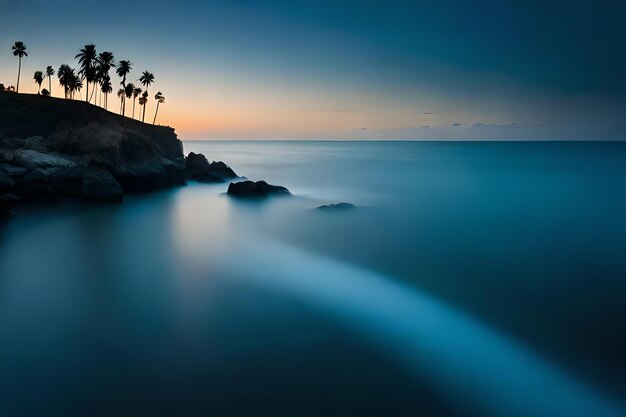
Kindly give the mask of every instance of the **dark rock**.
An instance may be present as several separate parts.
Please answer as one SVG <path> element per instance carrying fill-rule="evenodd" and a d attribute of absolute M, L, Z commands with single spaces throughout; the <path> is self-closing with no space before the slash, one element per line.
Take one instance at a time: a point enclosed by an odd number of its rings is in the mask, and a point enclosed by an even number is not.
<path fill-rule="evenodd" d="M 75 166 L 76 162 L 63 155 L 42 152 L 29 149 L 27 150 L 20 150 L 16 151 L 14 164 L 28 168 L 70 168 Z"/>
<path fill-rule="evenodd" d="M 317 210 L 328 211 L 342 211 L 354 209 L 356 206 L 352 204 L 343 202 L 341 203 L 324 205 L 317 207 Z"/>
<path fill-rule="evenodd" d="M 182 144 L 172 128 L 141 123 L 83 102 L 50 98 L 42 101 L 40 96 L 26 94 L 0 95 L 0 193 L 10 191 L 26 202 L 41 202 L 53 200 L 59 197 L 75 197 L 99 200 L 121 200 L 121 192 L 142 192 L 184 183 L 189 176 L 186 170 Z"/>
<path fill-rule="evenodd" d="M 12 149 L 6 148 L 0 148 L 0 162 L 11 163 L 15 160 L 16 151 Z"/>
<path fill-rule="evenodd" d="M 193 178 L 199 175 L 203 174 L 209 170 L 209 164 L 207 158 L 202 154 L 197 154 L 191 151 L 186 158 L 186 166 L 188 171 Z"/>
<path fill-rule="evenodd" d="M 290 196 L 291 194 L 286 187 L 271 185 L 264 181 L 252 182 L 254 181 L 240 181 L 242 182 L 230 183 L 227 194 L 235 197 L 248 198 L 261 198 L 271 196 Z"/>
<path fill-rule="evenodd" d="M 115 179 L 106 167 L 94 163 L 89 165 L 86 173 L 83 179 L 83 183 L 82 196 L 86 199 L 92 201 L 100 201 L 121 202 L 123 191 L 122 187 Z"/>
<path fill-rule="evenodd" d="M 48 143 L 46 139 L 40 136 L 31 136 L 33 137 L 26 138 L 24 142 L 23 147 L 25 149 L 36 150 L 34 151 L 44 152 L 48 151 Z"/>
<path fill-rule="evenodd" d="M 15 182 L 8 173 L 4 173 L 0 171 L 0 192 L 6 192 L 8 191 L 14 186 Z"/>
<path fill-rule="evenodd" d="M 51 186 L 42 181 L 38 181 L 24 180 L 23 178 L 19 178 L 11 191 L 25 201 L 36 202 L 48 202 L 57 200 L 57 196 L 54 192 Z"/>
<path fill-rule="evenodd" d="M 0 221 L 7 219 L 12 213 L 11 209 L 14 205 L 19 199 L 18 197 L 12 194 L 8 193 L 9 194 L 0 194 Z"/>
<path fill-rule="evenodd" d="M 21 167 L 15 167 L 5 164 L 1 164 L 0 162 L 0 172 L 4 172 L 12 177 L 24 175 L 28 170 L 28 169 Z"/>
<path fill-rule="evenodd" d="M 14 149 L 20 148 L 24 145 L 25 141 L 24 139 L 16 138 L 4 138 L 0 139 L 0 148 L 13 150 Z"/>
<path fill-rule="evenodd" d="M 238 178 L 238 176 L 228 165 L 221 161 L 213 161 L 209 167 L 209 172 L 214 176 L 221 179 L 223 183 L 224 182 L 234 178 Z"/>
<path fill-rule="evenodd" d="M 142 193 L 156 190 L 162 188 L 177 185 L 184 185 L 186 177 L 185 167 L 182 158 L 177 161 L 164 158 L 152 158 L 125 164 L 119 164 L 110 171 L 118 180 L 125 192 L 132 193 Z"/>
<path fill-rule="evenodd" d="M 197 181 L 204 182 L 224 182 L 238 177 L 234 171 L 227 165 L 221 161 L 209 163 L 205 156 L 202 154 L 197 154 L 191 151 L 185 159 L 187 170 L 191 178 Z"/>
<path fill-rule="evenodd" d="M 0 222 L 1 222 L 7 219 L 11 214 L 11 207 L 7 202 L 0 200 Z"/>

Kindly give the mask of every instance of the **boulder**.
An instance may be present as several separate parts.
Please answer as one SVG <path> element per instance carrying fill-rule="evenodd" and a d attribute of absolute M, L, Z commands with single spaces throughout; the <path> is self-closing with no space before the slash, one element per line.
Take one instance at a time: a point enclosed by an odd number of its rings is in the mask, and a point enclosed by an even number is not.
<path fill-rule="evenodd" d="M 205 156 L 202 154 L 197 154 L 193 152 L 190 152 L 185 160 L 188 173 L 191 178 L 197 181 L 204 182 L 225 182 L 228 180 L 238 177 L 234 171 L 227 165 L 221 161 L 209 163 Z"/>
<path fill-rule="evenodd" d="M 5 164 L 0 163 L 0 172 L 3 172 L 11 176 L 19 176 L 23 175 L 28 171 L 26 168 L 20 167 L 15 167 Z"/>
<path fill-rule="evenodd" d="M 12 149 L 6 148 L 0 148 L 0 162 L 11 163 L 14 161 L 16 155 L 16 151 Z"/>
<path fill-rule="evenodd" d="M 343 202 L 340 203 L 324 205 L 317 207 L 317 210 L 326 211 L 344 211 L 354 209 L 356 206 L 352 204 Z"/>
<path fill-rule="evenodd" d="M 31 168 L 70 168 L 75 166 L 76 162 L 67 158 L 67 157 L 54 154 L 46 153 L 30 149 L 26 150 L 20 150 L 16 151 L 15 159 L 18 161 L 20 166 Z"/>
<path fill-rule="evenodd" d="M 24 145 L 25 141 L 24 139 L 16 138 L 4 138 L 0 139 L 0 148 L 13 150 L 14 149 L 20 148 Z"/>
<path fill-rule="evenodd" d="M 187 169 L 190 175 L 194 178 L 199 175 L 203 174 L 209 170 L 209 164 L 207 158 L 202 154 L 197 154 L 193 152 L 190 152 L 185 159 Z"/>
<path fill-rule="evenodd" d="M 25 139 L 23 146 L 23 148 L 37 151 L 42 152 L 47 152 L 48 148 L 47 140 L 40 136 L 33 136 Z"/>
<path fill-rule="evenodd" d="M 221 182 L 226 182 L 226 181 L 234 178 L 238 178 L 238 176 L 228 165 L 221 161 L 213 161 L 209 167 L 209 171 L 211 175 L 221 180 Z"/>
<path fill-rule="evenodd" d="M 92 201 L 101 201 L 120 202 L 122 201 L 123 189 L 106 167 L 98 164 L 90 164 L 84 177 L 83 180 L 82 196 L 86 199 Z"/>
<path fill-rule="evenodd" d="M 252 182 L 254 181 L 240 181 L 242 182 L 230 183 L 227 194 L 234 197 L 245 198 L 262 198 L 272 196 L 290 196 L 291 194 L 286 187 L 271 185 L 264 181 Z"/>

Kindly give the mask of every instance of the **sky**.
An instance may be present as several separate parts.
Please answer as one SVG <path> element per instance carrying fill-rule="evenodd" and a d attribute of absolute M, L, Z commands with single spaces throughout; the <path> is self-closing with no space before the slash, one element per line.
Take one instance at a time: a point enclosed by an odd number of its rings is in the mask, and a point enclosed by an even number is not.
<path fill-rule="evenodd" d="M 29 56 L 24 58 L 20 91 L 37 92 L 32 72 L 67 63 L 76 68 L 75 56 L 84 44 L 94 43 L 99 51 L 112 51 L 117 59 L 130 59 L 134 66 L 129 80 L 136 83 L 142 71 L 150 70 L 157 77 L 147 109 L 147 120 L 155 114 L 154 92 L 161 91 L 167 99 L 159 110 L 159 123 L 174 126 L 181 139 L 438 139 L 442 140 L 479 139 L 579 139 L 626 140 L 626 2 L 611 0 L 417 0 L 357 1 L 241 0 L 237 1 L 163 0 L 63 0 L 63 8 L 46 0 L 0 0 L 0 84 L 16 85 L 17 59 L 11 54 L 11 45 L 19 39 L 27 45 Z M 63 95 L 57 80 L 53 80 L 52 95 Z M 120 110 L 116 97 L 109 97 L 110 110 Z M 116 91 L 120 80 L 113 76 Z"/>

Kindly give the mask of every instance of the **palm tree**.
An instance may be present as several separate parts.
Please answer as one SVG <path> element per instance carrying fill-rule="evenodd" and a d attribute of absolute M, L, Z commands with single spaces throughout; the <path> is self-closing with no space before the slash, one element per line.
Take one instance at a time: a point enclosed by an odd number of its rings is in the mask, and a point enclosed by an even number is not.
<path fill-rule="evenodd" d="M 105 109 L 109 110 L 108 109 L 108 94 L 112 92 L 113 90 L 111 81 L 109 75 L 107 74 L 103 79 L 101 82 L 101 92 L 104 93 L 105 97 L 104 101 L 105 103 Z"/>
<path fill-rule="evenodd" d="M 160 104 L 164 103 L 165 99 L 165 98 L 160 91 L 154 97 L 157 102 L 157 105 L 154 118 L 153 124 L 157 123 L 156 122 L 157 114 L 158 114 L 159 104 Z"/>
<path fill-rule="evenodd" d="M 12 47 L 13 55 L 18 57 L 19 59 L 18 69 L 17 84 L 16 92 L 20 93 L 19 92 L 19 84 L 21 69 L 21 61 L 23 57 L 28 56 L 26 52 L 27 47 L 25 45 L 22 41 L 16 41 L 14 45 Z"/>
<path fill-rule="evenodd" d="M 145 94 L 144 92 L 145 98 L 143 109 L 142 122 L 144 122 L 145 116 L 146 106 L 148 94 L 148 90 L 149 86 L 153 83 L 155 78 L 153 74 L 147 71 L 144 71 L 141 76 L 139 80 L 141 83 L 146 89 Z"/>
<path fill-rule="evenodd" d="M 135 107 L 135 104 L 138 96 L 141 94 L 143 90 L 141 88 L 137 87 L 133 89 L 133 114 L 132 116 L 134 120 Z"/>
<path fill-rule="evenodd" d="M 129 98 L 128 99 L 132 98 L 132 95 L 135 87 L 133 83 L 128 83 L 124 89 L 125 91 L 125 98 Z"/>
<path fill-rule="evenodd" d="M 33 78 L 35 82 L 38 86 L 38 94 L 40 94 L 41 89 L 41 85 L 43 82 L 44 77 L 42 71 L 36 71 L 34 74 Z"/>
<path fill-rule="evenodd" d="M 103 86 L 103 82 L 108 78 L 109 82 L 110 80 L 109 72 L 112 67 L 115 67 L 115 65 L 113 53 L 105 51 L 99 54 L 96 60 L 96 72 L 95 81 L 100 84 L 101 88 Z"/>
<path fill-rule="evenodd" d="M 89 83 L 93 81 L 95 77 L 95 70 L 94 65 L 96 58 L 96 48 L 94 44 L 85 45 L 75 57 L 75 59 L 79 59 L 80 68 L 79 72 L 86 81 L 86 102 L 89 101 Z"/>
<path fill-rule="evenodd" d="M 60 85 L 64 87 L 65 99 L 67 99 L 69 91 L 70 84 L 70 80 L 75 77 L 74 70 L 68 64 L 64 64 L 59 67 L 57 74 L 59 81 Z"/>
<path fill-rule="evenodd" d="M 99 54 L 97 59 L 98 69 L 103 73 L 108 74 L 109 70 L 113 67 L 115 67 L 115 63 L 113 53 L 105 51 Z"/>
<path fill-rule="evenodd" d="M 142 105 L 144 110 L 143 113 L 145 117 L 145 106 L 147 102 L 148 98 L 148 93 L 146 90 L 141 96 L 139 99 L 139 103 L 141 107 Z"/>
<path fill-rule="evenodd" d="M 81 78 L 73 72 L 70 75 L 68 85 L 69 83 L 69 88 L 70 96 L 73 100 L 76 92 L 80 92 L 83 86 L 83 82 Z"/>
<path fill-rule="evenodd" d="M 94 69 L 94 64 L 96 60 L 96 45 L 91 44 L 86 46 L 73 58 L 78 58 L 78 64 L 80 65 L 80 69 L 78 72 L 87 83 L 87 91 L 85 95 L 85 101 L 89 101 L 89 83 L 93 81 L 96 76 Z"/>
<path fill-rule="evenodd" d="M 46 76 L 48 77 L 49 81 L 49 91 L 51 95 L 51 78 L 55 73 L 55 72 L 52 66 L 47 66 L 46 71 Z"/>
<path fill-rule="evenodd" d="M 125 92 L 124 88 L 120 88 L 117 92 L 117 96 L 121 99 L 120 106 L 120 114 L 122 114 L 123 110 L 123 101 L 125 97 Z"/>
<path fill-rule="evenodd" d="M 118 76 L 122 77 L 122 81 L 121 84 L 125 90 L 126 84 L 126 77 L 130 72 L 132 68 L 132 63 L 127 60 L 120 60 L 116 72 Z M 122 112 L 121 110 L 122 115 L 125 115 L 125 94 L 122 98 Z"/>

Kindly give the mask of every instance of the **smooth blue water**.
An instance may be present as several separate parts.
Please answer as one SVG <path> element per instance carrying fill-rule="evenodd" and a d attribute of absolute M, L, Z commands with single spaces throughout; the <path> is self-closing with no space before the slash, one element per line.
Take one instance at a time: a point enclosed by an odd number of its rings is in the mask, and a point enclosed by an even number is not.
<path fill-rule="evenodd" d="M 296 197 L 256 203 L 235 202 L 223 194 L 227 186 L 197 184 L 154 194 L 127 198 L 123 206 L 57 206 L 46 209 L 23 209 L 19 216 L 0 229 L 0 416 L 113 415 L 319 416 L 372 415 L 618 416 L 626 413 L 626 304 L 626 144 L 606 143 L 188 142 L 184 148 L 228 163 L 241 175 L 287 186 Z M 355 211 L 332 213 L 311 210 L 318 205 L 342 201 L 357 204 Z"/>

